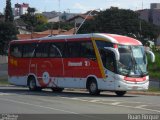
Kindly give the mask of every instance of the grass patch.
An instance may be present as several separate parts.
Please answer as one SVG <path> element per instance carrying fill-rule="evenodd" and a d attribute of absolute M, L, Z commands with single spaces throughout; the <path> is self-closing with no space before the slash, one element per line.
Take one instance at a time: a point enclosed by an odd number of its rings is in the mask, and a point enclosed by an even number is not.
<path fill-rule="evenodd" d="M 8 84 L 8 80 L 7 76 L 1 76 L 0 79 L 0 85 L 8 85 L 9 83 Z"/>
<path fill-rule="evenodd" d="M 150 92 L 160 92 L 160 88 L 157 88 L 151 87 L 147 90 Z"/>

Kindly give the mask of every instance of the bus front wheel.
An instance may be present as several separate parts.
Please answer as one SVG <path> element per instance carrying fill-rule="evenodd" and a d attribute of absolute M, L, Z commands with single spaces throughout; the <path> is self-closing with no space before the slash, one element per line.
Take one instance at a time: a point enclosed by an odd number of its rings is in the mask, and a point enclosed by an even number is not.
<path fill-rule="evenodd" d="M 122 95 L 123 97 L 126 93 L 126 91 L 115 91 L 116 95 L 121 97 Z"/>
<path fill-rule="evenodd" d="M 99 95 L 100 94 L 100 90 L 98 90 L 97 82 L 95 80 L 91 80 L 90 82 L 89 80 L 88 89 L 90 94 L 93 95 Z"/>

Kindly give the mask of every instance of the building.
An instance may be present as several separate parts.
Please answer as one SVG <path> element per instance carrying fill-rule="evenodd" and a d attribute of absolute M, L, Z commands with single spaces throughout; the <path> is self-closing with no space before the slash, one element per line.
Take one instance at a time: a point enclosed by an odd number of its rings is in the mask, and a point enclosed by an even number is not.
<path fill-rule="evenodd" d="M 29 6 L 29 4 L 25 3 L 21 4 L 17 3 L 16 5 L 15 3 L 14 14 L 16 16 L 20 16 L 27 13 L 28 11 L 27 10 Z"/>
<path fill-rule="evenodd" d="M 160 9 L 160 3 L 151 3 L 151 9 Z"/>
<path fill-rule="evenodd" d="M 51 34 L 55 36 L 56 35 L 73 35 L 75 32 L 74 28 L 71 29 L 67 31 L 65 30 L 57 30 L 59 29 L 53 30 L 48 30 L 41 32 L 34 32 L 31 34 L 32 33 L 28 34 L 18 34 L 17 37 L 19 40 L 25 39 L 40 38 L 48 36 L 52 35 Z"/>
<path fill-rule="evenodd" d="M 27 29 L 27 24 L 25 23 L 24 22 L 22 19 L 16 19 L 15 18 L 14 23 L 16 27 L 19 32 L 19 34 L 29 34 L 32 33 L 28 30 Z"/>
<path fill-rule="evenodd" d="M 93 16 L 89 16 L 82 14 L 80 15 L 78 15 L 73 17 L 68 20 L 68 22 L 73 23 L 77 24 L 75 25 L 78 26 L 86 19 L 86 20 L 90 20 L 94 18 Z"/>
<path fill-rule="evenodd" d="M 151 9 L 147 9 L 139 10 L 136 12 L 140 14 L 140 16 L 139 17 L 144 20 L 146 21 L 154 24 L 160 26 L 160 3 L 151 3 L 150 8 Z"/>
<path fill-rule="evenodd" d="M 60 12 L 52 11 L 50 12 L 42 12 L 42 16 L 43 14 L 47 19 L 51 19 L 61 15 L 63 13 Z"/>
<path fill-rule="evenodd" d="M 51 23 L 62 21 L 60 22 L 64 22 L 70 19 L 71 18 L 75 17 L 76 16 L 80 14 L 76 13 L 68 13 L 64 11 L 63 13 L 54 11 L 50 12 L 45 12 L 41 13 L 48 19 L 48 22 L 53 22 Z"/>
<path fill-rule="evenodd" d="M 56 17 L 49 19 L 48 22 L 50 23 L 63 22 L 63 21 L 60 16 L 56 16 Z"/>

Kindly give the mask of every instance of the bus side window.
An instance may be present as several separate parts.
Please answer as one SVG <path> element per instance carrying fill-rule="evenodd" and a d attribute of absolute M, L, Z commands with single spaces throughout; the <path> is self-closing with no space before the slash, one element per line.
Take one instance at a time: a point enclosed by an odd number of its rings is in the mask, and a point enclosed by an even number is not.
<path fill-rule="evenodd" d="M 22 47 L 19 45 L 13 45 L 12 47 L 11 45 L 10 52 L 11 50 L 11 55 L 18 58 L 22 57 Z"/>
<path fill-rule="evenodd" d="M 49 49 L 49 57 L 56 57 L 54 58 L 64 57 L 65 55 L 65 43 L 61 42 L 54 42 L 56 43 L 51 43 Z"/>
<path fill-rule="evenodd" d="M 80 57 L 80 42 L 68 42 L 67 46 L 68 44 L 67 48 L 68 46 L 68 56 L 73 58 L 73 57 L 77 58 L 75 57 Z"/>
<path fill-rule="evenodd" d="M 35 52 L 34 54 L 34 52 L 36 48 L 36 44 L 32 43 L 33 44 L 30 43 L 28 44 L 24 44 L 23 49 L 23 57 L 26 58 L 34 57 Z"/>
<path fill-rule="evenodd" d="M 89 58 L 94 58 L 95 60 L 96 57 L 93 46 L 91 42 L 82 42 L 81 45 L 81 51 L 82 57 Z"/>
<path fill-rule="evenodd" d="M 36 47 L 35 57 L 43 58 L 48 57 L 48 44 L 46 43 L 39 43 L 37 49 Z"/>
<path fill-rule="evenodd" d="M 59 49 L 55 44 L 51 44 L 50 49 L 50 50 L 49 54 L 50 52 L 49 57 L 61 57 L 61 53 Z"/>

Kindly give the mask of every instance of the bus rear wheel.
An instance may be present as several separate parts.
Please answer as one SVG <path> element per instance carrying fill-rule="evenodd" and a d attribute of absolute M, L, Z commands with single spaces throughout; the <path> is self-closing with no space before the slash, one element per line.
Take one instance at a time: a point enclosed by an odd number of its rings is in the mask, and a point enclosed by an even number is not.
<path fill-rule="evenodd" d="M 100 90 L 98 90 L 97 82 L 95 80 L 91 80 L 90 82 L 89 80 L 88 89 L 90 94 L 93 95 L 99 95 L 100 94 Z"/>
<path fill-rule="evenodd" d="M 116 95 L 121 97 L 122 95 L 123 97 L 126 93 L 126 91 L 115 91 Z"/>
<path fill-rule="evenodd" d="M 30 77 L 28 82 L 28 86 L 30 91 L 41 91 L 42 89 L 43 88 L 37 87 L 35 78 L 34 77 Z"/>

